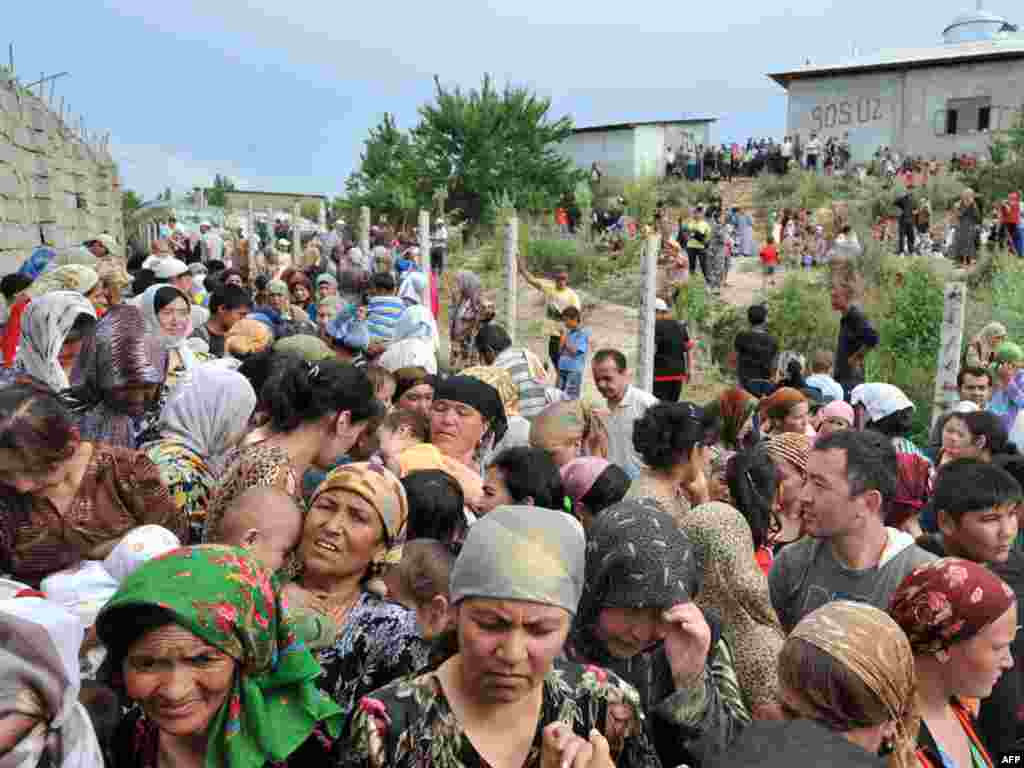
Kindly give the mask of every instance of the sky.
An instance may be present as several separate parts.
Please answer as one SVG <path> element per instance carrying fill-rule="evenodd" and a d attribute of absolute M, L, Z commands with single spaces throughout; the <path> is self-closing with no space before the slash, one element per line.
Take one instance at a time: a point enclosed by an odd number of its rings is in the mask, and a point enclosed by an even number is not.
<path fill-rule="evenodd" d="M 447 86 L 477 87 L 486 71 L 499 82 L 525 86 L 552 100 L 552 117 L 571 115 L 577 126 L 710 115 L 717 117 L 720 142 L 784 133 L 786 93 L 764 73 L 845 59 L 851 52 L 940 43 L 942 30 L 956 14 L 975 5 L 975 0 L 934 0 L 897 3 L 890 0 L 786 0 L 785 5 L 752 0 L 670 3 L 663 0 L 465 0 L 362 2 L 345 0 L 65 0 L 59 3 L 5 3 L 2 43 L 13 42 L 17 75 L 24 81 L 65 70 L 72 74 L 56 82 L 56 96 L 93 131 L 108 131 L 125 186 L 148 200 L 168 186 L 177 192 L 212 183 L 214 173 L 229 176 L 239 188 L 337 195 L 358 163 L 363 140 L 386 112 L 394 113 L 401 128 L 416 125 L 418 107 L 433 98 L 435 74 Z M 985 9 L 1024 25 L 1024 14 L 1014 0 L 984 0 Z"/>

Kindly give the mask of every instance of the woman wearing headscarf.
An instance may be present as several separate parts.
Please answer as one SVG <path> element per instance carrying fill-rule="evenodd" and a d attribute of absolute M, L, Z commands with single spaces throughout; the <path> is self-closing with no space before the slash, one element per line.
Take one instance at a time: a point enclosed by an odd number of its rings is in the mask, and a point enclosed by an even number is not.
<path fill-rule="evenodd" d="M 0 763 L 7 768 L 104 768 L 104 757 L 88 712 L 79 701 L 80 681 L 79 651 L 84 637 L 84 629 L 78 618 L 54 603 L 37 597 L 21 597 L 0 601 L 0 634 L 4 639 L 0 652 L 0 698 L 4 703 L 3 732 L 0 738 Z"/>
<path fill-rule="evenodd" d="M 744 768 L 748 766 L 771 768 L 826 764 L 838 768 L 876 768 L 883 764 L 878 757 L 885 754 L 887 768 L 917 768 L 914 748 L 919 724 L 915 708 L 915 665 L 910 646 L 900 627 L 886 613 L 864 603 L 836 600 L 817 609 L 800 621 L 786 640 L 778 659 L 780 694 L 788 720 L 753 722 L 730 750 L 707 768 Z"/>
<path fill-rule="evenodd" d="M 239 452 L 234 454 L 216 482 L 210 499 L 205 536 L 207 541 L 216 541 L 220 535 L 219 526 L 225 512 L 242 493 L 253 487 L 274 487 L 301 502 L 301 479 L 309 468 L 327 469 L 338 457 L 347 453 L 366 430 L 368 420 L 378 413 L 380 406 L 374 398 L 371 384 L 363 371 L 335 360 L 312 364 L 292 355 L 284 356 L 260 390 L 261 405 L 269 414 L 270 420 L 259 435 L 250 435 Z"/>
<path fill-rule="evenodd" d="M 393 372 L 401 368 L 413 366 L 425 368 L 431 374 L 437 374 L 437 354 L 440 344 L 435 323 L 429 309 L 423 305 L 414 304 L 405 308 L 394 326 L 394 334 L 386 349 L 377 360 L 377 364 Z"/>
<path fill-rule="evenodd" d="M 330 295 L 322 298 L 317 301 L 315 318 L 321 339 L 329 341 L 330 337 L 327 330 L 331 322 L 346 306 L 345 301 L 340 297 L 336 295 Z"/>
<path fill-rule="evenodd" d="M 493 317 L 493 312 L 489 312 L 482 295 L 482 287 L 479 277 L 474 273 L 464 270 L 456 273 L 454 280 L 454 288 L 450 311 L 450 355 L 449 370 L 457 373 L 464 368 L 479 364 L 479 356 L 475 343 L 475 338 L 480 328 L 481 324 Z"/>
<path fill-rule="evenodd" d="M 794 433 L 782 433 L 760 443 L 755 450 L 762 451 L 770 458 L 776 469 L 777 485 L 774 495 L 773 509 L 777 524 L 768 541 L 775 555 L 785 546 L 799 539 L 802 535 L 802 506 L 800 494 L 806 480 L 808 461 L 811 443 L 805 435 Z"/>
<path fill-rule="evenodd" d="M 589 530 L 596 518 L 607 508 L 618 503 L 626 496 L 631 480 L 622 468 L 599 457 L 580 457 L 561 467 L 560 471 L 564 492 L 572 501 L 573 513 L 582 524 L 585 531 Z"/>
<path fill-rule="evenodd" d="M 299 549 L 301 575 L 285 590 L 294 609 L 310 612 L 329 621 L 334 639 L 318 655 L 324 671 L 318 684 L 347 712 L 353 712 L 361 696 L 398 678 L 417 671 L 427 663 L 427 646 L 419 640 L 414 614 L 393 603 L 386 602 L 366 588 L 367 582 L 381 575 L 385 568 L 400 561 L 408 517 L 408 501 L 400 479 L 378 464 L 354 463 L 333 469 L 312 495 Z"/>
<path fill-rule="evenodd" d="M 1000 677 L 1013 666 L 1011 643 L 1017 631 L 1018 603 L 1011 588 L 983 565 L 957 558 L 941 558 L 916 569 L 905 578 L 892 596 L 889 612 L 909 639 L 917 675 L 918 711 L 922 724 L 917 739 L 917 759 L 926 768 L 954 765 L 992 768 L 993 762 L 977 734 L 967 699 L 983 699 L 988 697 Z"/>
<path fill-rule="evenodd" d="M 709 416 L 717 419 L 719 426 L 719 439 L 718 444 L 723 451 L 737 452 L 749 447 L 756 436 L 753 417 L 757 411 L 758 399 L 743 389 L 736 386 L 723 391 L 718 398 L 707 405 L 704 410 Z"/>
<path fill-rule="evenodd" d="M 140 452 L 98 443 L 82 438 L 58 395 L 26 385 L 17 385 L 0 390 L 0 445 L 5 451 L 0 473 L 0 572 L 13 573 L 17 579 L 33 583 L 82 559 L 101 559 L 107 556 L 125 533 L 142 524 L 160 524 L 181 537 L 186 533 L 186 521 L 173 504 L 154 464 Z"/>
<path fill-rule="evenodd" d="M 995 360 L 995 353 L 999 346 L 1006 340 L 1007 330 L 1003 324 L 996 322 L 991 322 L 984 326 L 979 333 L 972 338 L 966 347 L 965 356 L 965 367 L 988 368 Z"/>
<path fill-rule="evenodd" d="M 863 414 L 863 426 L 890 437 L 897 453 L 907 453 L 920 456 L 930 463 L 932 461 L 908 437 L 912 430 L 912 420 L 916 406 L 899 387 L 883 382 L 861 384 L 855 387 L 850 394 L 850 402 L 856 412 Z"/>
<path fill-rule="evenodd" d="M 953 245 L 953 258 L 963 266 L 967 266 L 976 261 L 980 227 L 982 223 L 981 215 L 972 189 L 966 187 L 961 194 L 959 202 L 956 207 L 957 223 Z"/>
<path fill-rule="evenodd" d="M 584 537 L 578 523 L 567 515 L 512 506 L 500 507 L 472 526 L 451 574 L 449 599 L 454 608 L 456 653 L 437 667 L 411 680 L 398 681 L 360 700 L 348 734 L 342 767 L 403 768 L 434 764 L 475 768 L 503 764 L 536 768 L 552 765 L 580 765 L 658 768 L 661 764 L 648 739 L 636 691 L 612 672 L 559 659 L 578 604 L 584 579 Z M 594 753 L 588 764 L 584 751 Z"/>
<path fill-rule="evenodd" d="M 759 402 L 759 407 L 765 434 L 775 435 L 785 433 L 804 434 L 810 436 L 814 434 L 809 422 L 809 400 L 800 390 L 784 385 Z"/>
<path fill-rule="evenodd" d="M 492 386 L 499 394 L 506 419 L 506 427 L 503 436 L 495 441 L 494 445 L 484 459 L 486 464 L 503 449 L 514 447 L 528 447 L 531 427 L 531 423 L 521 415 L 519 408 L 519 392 L 506 369 L 495 366 L 473 366 L 463 370 L 461 375 L 472 377 Z"/>
<path fill-rule="evenodd" d="M 145 321 L 147 334 L 157 339 L 168 355 L 166 386 L 172 392 L 178 384 L 187 380 L 200 361 L 189 345 L 188 338 L 192 333 L 191 300 L 183 291 L 168 285 L 158 284 L 149 287 L 142 295 L 140 305 Z"/>
<path fill-rule="evenodd" d="M 543 409 L 531 422 L 530 446 L 550 451 L 557 465 L 562 466 L 581 456 L 608 457 L 608 433 L 606 423 L 601 415 L 582 401 L 576 400 L 552 403 Z"/>
<path fill-rule="evenodd" d="M 219 546 L 181 548 L 147 563 L 128 576 L 97 619 L 98 635 L 108 650 L 109 682 L 134 705 L 118 728 L 114 746 L 115 766 L 158 766 L 168 768 L 214 765 L 230 768 L 324 765 L 332 756 L 333 739 L 338 737 L 344 719 L 338 706 L 315 687 L 319 665 L 300 640 L 270 573 L 242 549 Z"/>
<path fill-rule="evenodd" d="M 994 360 L 989 369 L 993 372 L 992 393 L 987 409 L 999 416 L 1008 433 L 1012 431 L 1016 423 L 1018 415 L 1024 407 L 1024 378 L 1021 374 L 1021 367 L 1024 363 L 1024 350 L 1017 344 L 1005 341 L 997 347 Z"/>
<path fill-rule="evenodd" d="M 481 462 L 504 436 L 507 428 L 507 419 L 499 392 L 490 384 L 478 378 L 464 375 L 456 375 L 436 383 L 431 412 L 431 442 L 443 455 L 461 463 L 478 473 L 482 474 Z"/>
<path fill-rule="evenodd" d="M 302 308 L 291 305 L 288 285 L 282 279 L 273 279 L 267 284 L 268 300 L 267 306 L 258 307 L 258 312 L 265 315 L 271 320 L 275 338 L 280 338 L 298 333 L 306 333 L 317 335 L 316 327 Z"/>
<path fill-rule="evenodd" d="M 706 611 L 713 611 L 722 620 L 722 632 L 734 654 L 736 670 L 744 702 L 754 719 L 773 719 L 781 716 L 777 698 L 776 661 L 785 636 L 771 602 L 766 575 L 757 563 L 751 529 L 745 518 L 734 508 L 718 501 L 695 507 L 682 522 L 682 530 L 694 545 L 702 578 L 701 590 L 695 596 L 696 603 Z"/>
<path fill-rule="evenodd" d="M 414 410 L 423 414 L 426 418 L 430 419 L 436 377 L 428 373 L 423 367 L 408 367 L 395 370 L 396 387 L 393 402 L 396 409 Z"/>
<path fill-rule="evenodd" d="M 228 332 L 225 341 L 225 350 L 228 355 L 237 359 L 242 359 L 264 351 L 274 343 L 274 337 L 271 325 L 253 316 L 249 316 L 236 322 Z"/>
<path fill-rule="evenodd" d="M 163 407 L 159 424 L 160 438 L 142 447 L 146 455 L 158 468 L 175 504 L 188 519 L 193 542 L 200 540 L 213 485 L 221 470 L 224 457 L 244 436 L 257 402 L 256 393 L 247 379 L 237 372 L 213 365 L 197 367 L 189 383 L 182 385 Z"/>
<path fill-rule="evenodd" d="M 648 714 L 650 732 L 663 765 L 700 765 L 727 747 L 750 718 L 737 683 L 731 648 L 716 620 L 708 619 L 693 601 L 700 589 L 699 565 L 691 543 L 670 515 L 646 503 L 627 500 L 602 512 L 587 534 L 586 571 L 582 600 L 566 646 L 566 656 L 575 661 L 607 667 L 638 689 L 640 708 Z"/>
<path fill-rule="evenodd" d="M 72 378 L 73 387 L 67 394 L 67 402 L 77 420 L 82 439 L 128 448 L 136 448 L 147 439 L 158 418 L 167 365 L 167 353 L 157 338 L 147 335 L 141 312 L 133 306 L 121 305 L 110 309 L 97 324 L 95 332 L 84 347 L 79 358 L 78 368 Z"/>
<path fill-rule="evenodd" d="M 23 314 L 17 355 L 9 376 L 3 376 L 8 371 L 0 372 L 0 376 L 19 383 L 34 381 L 59 393 L 70 386 L 69 378 L 86 339 L 95 330 L 96 316 L 94 308 L 81 294 L 71 291 L 56 291 L 41 296 L 30 303 Z"/>

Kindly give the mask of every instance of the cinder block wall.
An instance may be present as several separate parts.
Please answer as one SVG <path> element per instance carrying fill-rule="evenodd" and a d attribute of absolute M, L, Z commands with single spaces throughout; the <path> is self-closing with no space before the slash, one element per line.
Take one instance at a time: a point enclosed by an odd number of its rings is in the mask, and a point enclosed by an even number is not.
<path fill-rule="evenodd" d="M 106 149 L 88 145 L 37 97 L 17 89 L 14 83 L 0 75 L 0 275 L 15 271 L 43 238 L 58 251 L 78 244 L 91 235 L 107 231 L 123 243 L 121 188 L 116 165 Z"/>

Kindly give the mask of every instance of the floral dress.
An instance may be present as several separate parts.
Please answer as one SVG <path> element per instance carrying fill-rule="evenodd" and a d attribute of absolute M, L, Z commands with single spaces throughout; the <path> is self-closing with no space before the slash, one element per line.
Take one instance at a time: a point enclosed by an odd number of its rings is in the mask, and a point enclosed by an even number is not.
<path fill-rule="evenodd" d="M 360 700 L 343 745 L 341 768 L 419 768 L 430 765 L 446 768 L 486 768 L 490 766 L 462 731 L 459 721 L 452 711 L 436 674 L 430 673 L 414 679 L 398 681 Z M 557 660 L 543 681 L 543 704 L 533 741 L 523 768 L 540 768 L 542 733 L 547 724 L 558 721 L 571 725 L 578 736 L 587 739 L 592 728 L 597 728 L 607 737 L 618 768 L 660 768 L 661 763 L 646 733 L 637 692 L 613 673 L 596 666 L 587 666 Z M 609 717 L 609 705 L 625 705 L 630 713 L 625 720 Z"/>
<path fill-rule="evenodd" d="M 179 441 L 171 439 L 162 439 L 143 447 L 144 454 L 159 468 L 162 481 L 167 488 L 176 507 L 187 516 L 189 523 L 190 543 L 197 543 L 201 541 L 210 494 L 214 483 L 214 477 L 205 461 L 199 455 Z"/>
<path fill-rule="evenodd" d="M 333 645 L 319 651 L 317 655 L 323 671 L 318 682 L 320 688 L 332 696 L 344 712 L 352 712 L 361 697 L 400 678 L 418 673 L 428 665 L 429 645 L 419 637 L 414 613 L 397 604 L 388 602 L 368 592 L 364 592 L 349 613 L 339 634 Z"/>

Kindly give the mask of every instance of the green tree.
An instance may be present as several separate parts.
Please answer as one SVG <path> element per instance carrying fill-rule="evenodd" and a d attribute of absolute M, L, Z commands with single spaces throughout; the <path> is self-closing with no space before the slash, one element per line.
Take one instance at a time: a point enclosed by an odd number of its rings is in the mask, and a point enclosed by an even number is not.
<path fill-rule="evenodd" d="M 398 128 L 392 115 L 386 112 L 381 123 L 371 129 L 369 137 L 365 141 L 359 170 L 352 174 L 346 182 L 347 205 L 352 207 L 367 206 L 374 210 L 383 212 L 402 211 L 415 206 L 419 199 L 416 188 L 416 154 L 409 135 Z"/>
<path fill-rule="evenodd" d="M 211 206 L 224 208 L 226 201 L 225 193 L 236 189 L 235 185 L 228 177 L 215 174 L 213 186 L 205 190 L 207 202 Z"/>
<path fill-rule="evenodd" d="M 125 220 L 136 210 L 141 207 L 143 201 L 134 190 L 127 189 L 122 192 L 122 215 Z"/>
<path fill-rule="evenodd" d="M 435 76 L 435 101 L 420 108 L 420 122 L 412 132 L 418 176 L 432 190 L 443 186 L 449 190 L 448 205 L 462 210 L 470 222 L 485 220 L 493 213 L 488 203 L 501 192 L 507 192 L 517 205 L 553 207 L 565 191 L 572 188 L 576 178 L 571 162 L 557 152 L 557 145 L 572 134 L 573 122 L 567 115 L 553 121 L 549 118 L 550 100 L 537 96 L 525 88 L 506 85 L 502 92 L 496 89 L 489 75 L 485 75 L 481 88 L 463 92 L 460 88 L 446 89 Z"/>

